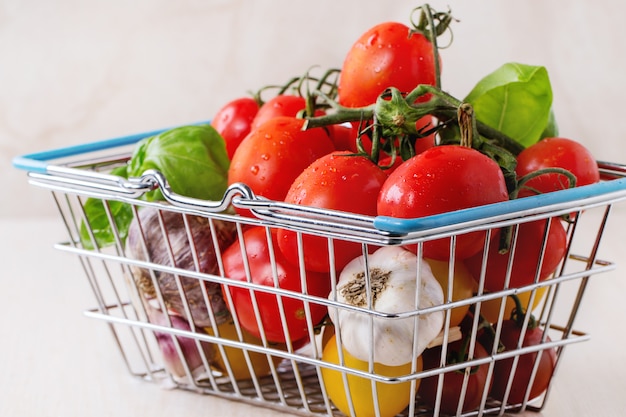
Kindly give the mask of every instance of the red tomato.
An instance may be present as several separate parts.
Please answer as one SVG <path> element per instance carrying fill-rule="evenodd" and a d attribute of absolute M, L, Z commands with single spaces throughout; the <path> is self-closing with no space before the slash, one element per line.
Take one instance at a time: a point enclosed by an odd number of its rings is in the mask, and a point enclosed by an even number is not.
<path fill-rule="evenodd" d="M 252 130 L 240 145 L 232 158 L 228 174 L 228 185 L 238 182 L 246 183 L 257 195 L 274 200 L 282 201 L 295 178 L 310 164 L 320 157 L 330 153 L 335 149 L 324 128 L 317 128 L 302 130 L 304 120 L 293 117 L 277 117 Z"/>
<path fill-rule="evenodd" d="M 520 224 L 517 234 L 517 239 L 508 288 L 518 288 L 534 282 L 537 267 L 540 259 L 542 243 L 546 229 L 546 220 L 538 220 Z M 565 228 L 557 217 L 551 221 L 539 276 L 539 280 L 543 280 L 549 277 L 556 269 L 566 253 L 567 239 Z M 503 289 L 510 255 L 513 252 L 500 253 L 499 249 L 501 229 L 495 231 L 491 237 L 485 274 L 484 288 L 488 291 L 495 292 Z M 479 281 L 482 265 L 483 252 L 482 251 L 465 260 L 465 264 L 475 280 Z"/>
<path fill-rule="evenodd" d="M 538 357 L 538 352 L 524 354 L 520 356 L 515 371 L 510 392 L 506 404 L 517 404 L 522 402 L 527 388 L 530 384 L 531 373 Z M 542 351 L 536 375 L 533 381 L 529 399 L 535 398 L 543 393 L 548 387 L 556 364 L 556 353 L 554 349 L 548 348 Z M 495 361 L 493 376 L 493 383 L 491 391 L 491 396 L 500 401 L 504 400 L 505 392 L 512 369 L 514 358 Z M 501 336 L 500 340 L 504 346 L 506 351 L 516 350 L 520 337 L 520 327 L 515 320 L 505 320 L 502 324 Z M 529 326 L 525 334 L 522 347 L 540 345 L 544 330 L 538 327 L 533 328 Z M 546 341 L 551 341 L 548 336 Z"/>
<path fill-rule="evenodd" d="M 571 172 L 576 178 L 576 187 L 595 183 L 599 181 L 600 175 L 597 163 L 590 151 L 581 144 L 571 139 L 557 137 L 544 139 L 525 149 L 517 157 L 516 171 L 518 178 L 543 168 L 562 168 Z M 534 178 L 525 183 L 525 187 L 521 189 L 518 195 L 520 197 L 556 191 L 570 187 L 566 176 L 556 173 L 547 173 Z"/>
<path fill-rule="evenodd" d="M 497 163 L 488 157 L 473 149 L 456 145 L 440 145 L 426 150 L 403 163 L 391 173 L 382 188 L 378 200 L 378 215 L 402 218 L 418 218 L 508 200 L 508 195 L 504 177 Z M 484 243 L 485 232 L 479 231 L 458 235 L 456 243 L 456 259 L 464 259 L 480 251 Z M 425 242 L 423 257 L 439 260 L 449 260 L 450 237 Z M 412 245 L 409 249 L 416 250 L 416 246 Z"/>
<path fill-rule="evenodd" d="M 351 155 L 349 151 L 331 153 L 317 160 L 304 170 L 295 180 L 288 191 L 285 202 L 375 216 L 378 193 L 387 176 L 379 167 L 366 157 Z M 325 272 L 330 270 L 328 238 L 305 234 L 303 238 L 303 248 L 306 270 Z M 362 254 L 362 244 L 334 239 L 335 268 L 338 272 L 351 260 Z M 291 262 L 298 264 L 299 257 L 296 231 L 280 229 L 278 243 L 281 251 Z"/>
<path fill-rule="evenodd" d="M 298 268 L 286 260 L 277 248 L 276 229 L 271 231 L 271 247 L 268 238 L 266 228 L 258 226 L 251 228 L 244 232 L 243 239 L 247 257 L 244 261 L 239 240 L 232 244 L 223 254 L 225 276 L 235 281 L 246 282 L 246 262 L 249 267 L 251 283 L 275 288 L 275 279 L 279 288 L 299 292 L 303 291 L 301 274 Z M 279 298 L 275 295 L 257 290 L 254 295 L 260 314 L 259 319 L 269 342 L 284 343 L 287 339 L 283 329 L 283 321 L 280 315 L 279 301 L 284 308 L 285 320 L 290 340 L 295 341 L 309 337 L 303 301 L 284 295 Z M 231 311 L 235 311 L 242 327 L 255 336 L 260 337 L 261 333 L 255 313 L 250 290 L 245 288 L 230 286 L 223 287 L 224 299 L 228 301 L 227 290 L 232 298 Z M 327 298 L 331 286 L 328 274 L 306 272 L 306 294 Z M 314 325 L 322 321 L 327 312 L 326 306 L 308 302 L 312 320 Z M 275 265 L 273 265 L 270 250 L 274 252 Z M 276 273 L 274 277 L 274 266 Z"/>
<path fill-rule="evenodd" d="M 306 101 L 302 96 L 289 95 L 284 94 L 273 97 L 262 105 L 252 123 L 252 130 L 260 126 L 268 120 L 276 117 L 285 116 L 296 117 L 300 111 L 306 109 Z"/>
<path fill-rule="evenodd" d="M 400 155 L 396 155 L 395 159 L 394 159 L 390 156 L 386 156 L 380 160 L 378 165 L 382 167 L 384 167 L 384 172 L 388 175 L 390 175 L 396 169 L 400 166 L 401 166 L 404 161 L 402 159 Z"/>
<path fill-rule="evenodd" d="M 250 97 L 243 97 L 231 101 L 222 107 L 216 114 L 211 123 L 211 124 L 225 140 L 228 156 L 231 160 L 236 149 L 241 142 L 251 130 L 251 124 L 259 109 L 257 101 Z"/>
<path fill-rule="evenodd" d="M 414 149 L 416 155 L 421 153 L 435 146 L 435 134 L 433 133 L 427 136 L 419 138 L 415 141 Z M 418 130 L 421 129 L 428 130 L 434 127 L 434 117 L 431 115 L 426 115 L 419 119 L 416 123 L 416 127 Z"/>
<path fill-rule="evenodd" d="M 376 25 L 364 33 L 354 44 L 346 55 L 341 71 L 338 86 L 339 103 L 347 107 L 361 107 L 375 103 L 378 96 L 386 89 L 390 87 L 396 87 L 402 92 L 409 92 L 421 84 L 435 85 L 435 63 L 432 44 L 420 33 L 411 33 L 410 28 L 403 24 L 395 22 L 387 22 Z"/>
<path fill-rule="evenodd" d="M 488 382 L 489 363 L 485 363 L 477 367 L 468 369 L 469 373 L 466 391 L 461 408 L 462 413 L 478 409 L 481 403 L 484 390 Z M 460 396 L 465 376 L 465 370 L 459 370 L 444 374 L 440 411 L 445 414 L 456 415 L 458 406 L 461 400 Z M 431 408 L 435 406 L 439 377 L 434 376 L 423 379 L 419 387 L 419 394 L 422 401 Z M 439 368 L 442 350 L 441 345 L 424 351 L 423 356 L 424 370 Z M 462 347 L 462 339 L 448 345 L 447 359 L 446 364 L 450 365 L 462 361 L 467 361 L 467 353 L 459 358 Z M 475 346 L 473 359 L 485 358 L 489 356 L 484 347 L 477 343 Z"/>
<path fill-rule="evenodd" d="M 359 124 L 358 122 L 350 122 L 348 123 L 335 124 L 327 127 L 329 131 L 332 140 L 335 145 L 335 149 L 339 151 L 350 151 L 354 153 L 358 152 L 357 145 L 356 147 Z M 363 136 L 362 140 L 367 152 L 371 152 L 371 142 L 369 137 Z"/>

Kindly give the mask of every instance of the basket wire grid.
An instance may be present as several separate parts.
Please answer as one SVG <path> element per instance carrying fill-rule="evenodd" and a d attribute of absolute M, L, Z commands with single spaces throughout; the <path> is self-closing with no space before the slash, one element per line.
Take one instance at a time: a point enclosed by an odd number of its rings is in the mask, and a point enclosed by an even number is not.
<path fill-rule="evenodd" d="M 75 255 L 81 263 L 97 305 L 84 314 L 107 323 L 130 374 L 169 386 L 222 397 L 300 415 L 344 416 L 334 405 L 324 377 L 324 369 L 339 372 L 347 395 L 348 414 L 354 414 L 359 398 L 349 398 L 348 377 L 356 376 L 368 381 L 372 391 L 372 415 L 381 416 L 388 399 L 379 401 L 376 393 L 386 386 L 408 386 L 411 400 L 400 416 L 436 416 L 441 414 L 443 387 L 446 375 L 456 371 L 465 372 L 456 415 L 469 416 L 542 409 L 550 391 L 530 399 L 530 389 L 542 355 L 555 350 L 557 372 L 566 346 L 589 339 L 588 335 L 573 328 L 590 276 L 614 269 L 613 263 L 596 258 L 612 205 L 626 198 L 625 190 L 613 189 L 550 204 L 537 204 L 533 206 L 494 212 L 469 211 L 465 219 L 448 219 L 412 226 L 409 232 L 388 227 L 383 219 L 290 205 L 255 197 L 243 184 L 231 187 L 220 202 L 197 201 L 173 194 L 159 172 L 147 172 L 142 178 L 127 180 L 102 173 L 128 160 L 128 154 L 122 153 L 29 169 L 29 182 L 52 191 L 53 198 L 69 235 L 67 241 L 56 245 L 59 250 Z M 448 237 L 452 259 L 458 238 L 471 232 L 485 232 L 485 249 L 496 230 L 510 226 L 513 237 L 507 273 L 510 279 L 517 232 L 522 224 L 530 222 L 561 222 L 566 217 L 566 256 L 548 280 L 538 279 L 548 236 L 544 235 L 534 282 L 521 288 L 507 288 L 491 293 L 484 291 L 484 269 L 471 298 L 453 299 L 455 262 L 449 262 L 445 303 L 422 309 L 417 304 L 407 313 L 383 313 L 373 310 L 371 280 L 365 279 L 367 302 L 365 307 L 347 306 L 330 297 L 311 294 L 307 288 L 303 239 L 308 235 L 325 236 L 332 265 L 336 241 L 359 243 L 365 260 L 375 247 L 417 245 L 419 275 L 424 243 Z M 438 367 L 423 369 L 415 355 L 409 371 L 391 376 L 375 371 L 372 353 L 363 370 L 347 366 L 342 347 L 341 328 L 334 329 L 339 361 L 333 364 L 322 359 L 324 333 L 332 326 L 321 327 L 312 310 L 319 308 L 357 312 L 370 320 L 362 339 L 373 340 L 374 321 L 414 320 L 414 345 L 419 335 L 419 317 L 442 312 L 445 322 L 436 343 L 442 347 Z M 292 229 L 297 235 L 302 292 L 279 287 L 275 253 L 271 254 L 275 285 L 254 284 L 247 266 L 248 280 L 235 282 L 225 275 L 217 228 L 227 223 L 239 241 L 250 227 L 263 228 L 272 252 L 271 233 L 277 229 Z M 496 341 L 500 335 L 508 296 L 526 294 L 526 302 L 545 331 L 538 346 L 522 346 L 521 341 L 529 323 L 526 315 L 517 349 L 501 352 L 495 343 L 486 357 L 473 357 L 479 340 L 479 314 L 487 304 L 496 305 L 497 318 L 492 322 Z M 119 234 L 113 210 L 118 203 L 129 207 L 136 222 L 143 211 L 154 210 L 158 223 L 156 239 L 164 243 L 167 261 L 151 259 L 147 246 L 153 243 L 142 234 L 143 256 L 130 255 L 123 235 Z M 485 386 L 478 408 L 463 412 L 461 406 L 469 388 L 469 370 L 480 365 L 488 366 L 488 379 L 492 378 L 496 362 L 513 358 L 513 370 L 503 402 L 494 400 Z M 232 290 L 248 291 L 261 335 L 253 343 L 247 337 L 235 310 L 231 309 L 232 335 L 220 335 L 220 311 L 215 311 L 207 285 L 222 287 L 226 304 L 232 304 Z M 458 308 L 470 308 L 473 313 L 469 322 L 469 358 L 457 364 L 446 364 L 446 345 L 459 338 L 458 326 L 451 326 L 452 311 Z M 101 199 L 115 244 L 100 248 L 84 206 L 89 199 Z M 519 360 L 525 354 L 536 354 L 529 385 L 522 402 L 506 403 Z M 284 343 L 267 339 L 259 300 L 263 294 L 277 299 Z M 200 218 L 207 225 L 217 266 L 209 273 L 200 268 L 202 253 L 197 247 L 191 223 Z M 192 268 L 176 266 L 177 246 L 172 243 L 167 221 L 172 215 L 182 219 L 186 244 L 193 259 Z M 297 343 L 291 337 L 284 305 L 294 301 L 301 304 L 309 343 Z M 419 386 L 425 378 L 438 378 L 437 395 L 434 405 L 425 405 L 419 396 Z M 190 300 L 185 286 L 191 283 L 201 289 L 201 300 L 208 325 L 195 323 L 196 300 Z M 165 275 L 172 277 L 179 311 L 172 310 L 158 280 Z M 616 164 L 600 163 L 605 180 L 622 180 L 624 167 Z M 149 202 L 137 198 L 159 186 L 167 202 Z M 149 298 L 135 277 L 138 270 L 146 273 L 154 292 Z M 230 214 L 226 209 L 233 206 L 253 211 L 253 217 Z M 340 272 L 330 268 L 331 295 L 338 292 L 336 282 Z M 236 374 L 242 367 L 249 374 L 244 379 Z M 175 324 L 181 317 L 188 319 L 185 327 Z M 163 339 L 174 353 L 163 351 Z M 257 372 L 257 362 L 263 362 L 263 374 Z M 240 246 L 243 259 L 247 259 L 244 246 Z M 490 262 L 485 254 L 482 263 Z"/>

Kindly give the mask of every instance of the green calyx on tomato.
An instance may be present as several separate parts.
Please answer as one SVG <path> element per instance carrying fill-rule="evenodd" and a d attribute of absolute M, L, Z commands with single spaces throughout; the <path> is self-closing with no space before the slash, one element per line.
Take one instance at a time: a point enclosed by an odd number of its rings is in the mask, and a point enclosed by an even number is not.
<path fill-rule="evenodd" d="M 310 128 L 346 122 L 366 121 L 372 140 L 371 160 L 378 162 L 381 152 L 406 160 L 415 155 L 415 140 L 438 132 L 441 144 L 459 144 L 460 129 L 458 118 L 459 109 L 469 104 L 475 113 L 476 132 L 473 147 L 496 161 L 503 168 L 510 190 L 515 189 L 515 156 L 531 144 L 543 137 L 558 131 L 552 107 L 552 91 L 547 71 L 544 67 L 512 63 L 505 64 L 479 81 L 467 98 L 461 100 L 443 91 L 440 84 L 440 60 L 436 38 L 445 32 L 453 19 L 449 12 L 440 13 L 425 5 L 414 10 L 421 11 L 419 22 L 411 29 L 396 22 L 388 22 L 373 27 L 359 38 L 347 55 L 341 71 L 338 87 L 338 100 L 318 92 L 313 93 L 323 98 L 330 110 L 324 115 L 312 117 L 309 113 L 305 127 Z M 434 116 L 439 122 L 425 129 L 417 122 L 427 116 Z M 385 59 L 380 58 L 381 50 L 385 51 Z M 394 66 L 393 72 L 385 69 L 390 65 Z M 404 37 L 397 36 L 404 30 Z"/>

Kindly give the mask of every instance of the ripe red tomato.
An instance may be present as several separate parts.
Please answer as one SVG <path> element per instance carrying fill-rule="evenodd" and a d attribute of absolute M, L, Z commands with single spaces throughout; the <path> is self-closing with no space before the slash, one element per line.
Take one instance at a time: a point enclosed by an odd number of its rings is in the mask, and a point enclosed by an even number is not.
<path fill-rule="evenodd" d="M 225 140 L 228 157 L 231 159 L 236 149 L 251 130 L 251 124 L 259 109 L 259 106 L 256 100 L 250 97 L 242 97 L 231 101 L 227 103 L 217 112 L 212 120 L 211 124 Z"/>
<path fill-rule="evenodd" d="M 483 393 L 488 382 L 489 363 L 485 363 L 476 367 L 468 369 L 469 375 L 465 394 L 461 408 L 462 413 L 478 409 L 481 404 Z M 443 386 L 440 407 L 440 411 L 445 414 L 456 415 L 458 406 L 461 400 L 460 396 L 465 376 L 465 370 L 459 370 L 446 373 L 442 382 Z M 419 389 L 420 397 L 427 407 L 435 407 L 439 376 L 432 376 L 422 380 Z M 423 355 L 424 370 L 439 368 L 442 350 L 441 345 L 424 351 Z M 446 364 L 450 365 L 462 361 L 467 361 L 467 353 L 461 358 L 462 340 L 449 343 L 448 348 Z M 489 356 L 483 346 L 477 343 L 475 346 L 473 359 L 485 358 Z"/>
<path fill-rule="evenodd" d="M 518 288 L 533 283 L 540 258 L 543 238 L 546 230 L 546 220 L 539 220 L 519 224 L 517 239 L 508 288 Z M 556 269 L 566 253 L 567 239 L 565 228 L 558 218 L 553 218 L 550 224 L 539 277 L 539 281 L 548 278 Z M 499 250 L 501 229 L 493 232 L 488 250 L 484 286 L 487 291 L 495 292 L 503 289 L 507 271 L 507 267 L 511 251 L 501 254 Z M 479 282 L 483 255 L 482 251 L 463 261 L 474 278 L 477 282 Z"/>
<path fill-rule="evenodd" d="M 421 153 L 428 149 L 434 147 L 436 143 L 435 137 L 435 133 L 431 134 L 420 138 L 415 141 L 414 150 L 416 155 Z M 416 123 L 416 127 L 419 131 L 421 129 L 428 130 L 434 127 L 434 117 L 431 115 L 426 115 L 419 119 Z"/>
<path fill-rule="evenodd" d="M 248 280 L 246 269 L 249 265 L 250 281 L 255 284 L 299 292 L 303 291 L 301 274 L 298 267 L 287 261 L 277 248 L 276 229 L 271 232 L 271 242 L 268 242 L 267 229 L 257 225 L 245 231 L 243 235 L 246 256 L 244 260 L 239 239 L 225 250 L 222 257 L 224 265 L 225 276 L 232 280 L 243 282 Z M 279 298 L 274 294 L 256 290 L 254 297 L 258 306 L 263 329 L 268 341 L 278 343 L 287 342 L 280 313 L 279 301 L 282 305 L 285 313 L 285 324 L 288 330 L 290 340 L 295 341 L 309 337 L 306 319 L 305 308 L 310 308 L 311 318 L 314 325 L 322 321 L 328 311 L 324 305 L 309 303 L 305 306 L 303 301 L 284 295 Z M 223 287 L 224 299 L 228 301 L 227 290 L 232 298 L 232 304 L 227 307 L 235 311 L 242 327 L 251 334 L 260 337 L 261 333 L 253 305 L 251 291 L 246 288 L 230 286 Z M 331 287 L 328 274 L 306 272 L 306 294 L 327 298 Z M 275 264 L 272 264 L 271 251 L 273 251 Z"/>
<path fill-rule="evenodd" d="M 532 145 L 521 152 L 517 158 L 516 174 L 518 178 L 543 168 L 562 168 L 571 172 L 576 178 L 576 187 L 595 183 L 599 181 L 600 175 L 597 163 L 590 151 L 578 142 L 566 138 L 556 137 L 554 138 L 546 138 Z M 521 189 L 518 195 L 520 197 L 556 191 L 570 187 L 566 176 L 556 173 L 547 173 L 534 178 L 525 183 L 525 187 Z"/>
<path fill-rule="evenodd" d="M 420 33 L 411 33 L 410 28 L 401 23 L 393 22 L 386 22 L 377 25 L 365 32 L 352 46 L 344 60 L 338 84 L 339 103 L 347 107 L 361 107 L 375 103 L 378 96 L 386 89 L 390 87 L 396 87 L 402 92 L 410 92 L 420 84 L 434 85 L 436 80 L 433 47 L 429 40 Z"/>
<path fill-rule="evenodd" d="M 258 195 L 275 200 L 282 201 L 295 178 L 310 164 L 320 157 L 330 153 L 335 149 L 324 128 L 317 128 L 302 130 L 304 120 L 293 117 L 278 117 L 270 120 L 252 131 L 242 142 L 233 156 L 228 173 L 228 185 L 238 182 L 245 183 Z"/>
<path fill-rule="evenodd" d="M 384 171 L 366 157 L 353 155 L 348 151 L 331 153 L 320 158 L 307 167 L 294 181 L 285 198 L 285 202 L 375 216 L 376 212 L 377 197 L 380 189 L 387 177 Z M 328 239 L 324 237 L 303 234 L 303 252 L 306 270 L 328 272 L 331 266 L 329 258 Z M 333 242 L 335 262 L 334 266 L 338 272 L 351 260 L 362 254 L 362 244 L 335 239 Z M 290 262 L 298 264 L 299 255 L 296 231 L 280 229 L 278 243 L 281 251 Z"/>
<path fill-rule="evenodd" d="M 331 139 L 332 139 L 336 150 L 341 151 L 348 150 L 354 153 L 358 153 L 357 144 L 357 138 L 359 126 L 359 122 L 350 122 L 348 123 L 335 124 L 327 127 L 329 131 Z M 371 152 L 371 140 L 366 136 L 362 136 L 362 140 L 367 152 Z"/>
<path fill-rule="evenodd" d="M 519 358 L 509 395 L 507 399 L 507 404 L 517 404 L 522 402 L 526 391 L 529 385 L 532 371 L 538 356 L 538 352 L 523 354 Z M 536 375 L 533 381 L 529 399 L 535 398 L 543 393 L 547 389 L 554 371 L 556 360 L 556 351 L 552 348 L 543 349 Z M 514 358 L 495 361 L 493 376 L 493 383 L 491 391 L 491 396 L 503 402 L 509 378 L 511 374 Z M 520 327 L 515 320 L 505 320 L 502 324 L 501 336 L 500 340 L 504 346 L 506 351 L 516 350 L 520 337 Z M 524 336 L 522 347 L 540 345 L 544 330 L 538 327 L 531 328 L 529 326 Z M 548 336 L 546 341 L 551 341 Z"/>
<path fill-rule="evenodd" d="M 504 177 L 498 164 L 488 157 L 473 149 L 456 145 L 440 145 L 426 150 L 403 163 L 391 173 L 380 191 L 377 208 L 379 215 L 401 218 L 418 218 L 508 200 L 508 195 Z M 478 231 L 459 235 L 456 242 L 456 258 L 460 260 L 475 254 L 482 248 L 486 232 Z M 424 257 L 440 260 L 449 260 L 450 237 L 424 242 Z M 417 246 L 413 245 L 409 249 L 415 251 Z"/>
<path fill-rule="evenodd" d="M 265 102 L 259 109 L 252 123 L 252 130 L 260 126 L 268 120 L 276 117 L 285 116 L 296 117 L 300 111 L 306 109 L 306 102 L 304 98 L 300 96 L 282 94 L 284 95 L 278 95 Z"/>

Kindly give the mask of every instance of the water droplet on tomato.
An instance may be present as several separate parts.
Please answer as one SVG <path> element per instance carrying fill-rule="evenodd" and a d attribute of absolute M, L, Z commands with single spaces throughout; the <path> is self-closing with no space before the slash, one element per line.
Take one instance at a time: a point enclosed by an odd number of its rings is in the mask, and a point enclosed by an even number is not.
<path fill-rule="evenodd" d="M 377 32 L 374 32 L 367 40 L 367 45 L 371 46 L 375 44 L 379 36 Z"/>
<path fill-rule="evenodd" d="M 262 160 L 266 161 L 270 159 L 270 155 L 265 153 L 262 153 L 264 154 L 260 154 L 262 155 L 260 156 Z"/>
<path fill-rule="evenodd" d="M 258 165 L 252 165 L 251 167 L 250 165 L 250 170 L 251 174 L 256 175 L 258 174 L 259 170 L 260 169 Z"/>
<path fill-rule="evenodd" d="M 272 135 L 268 133 L 267 133 L 264 135 L 265 139 L 271 139 L 272 137 Z"/>

